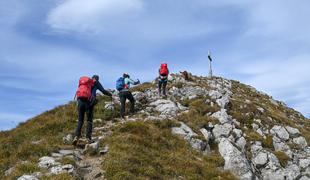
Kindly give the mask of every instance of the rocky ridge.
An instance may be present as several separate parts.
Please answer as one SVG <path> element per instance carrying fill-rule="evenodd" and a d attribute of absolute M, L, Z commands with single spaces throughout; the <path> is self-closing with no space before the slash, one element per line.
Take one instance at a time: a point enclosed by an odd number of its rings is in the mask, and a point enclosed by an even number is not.
<path fill-rule="evenodd" d="M 167 99 L 163 99 L 158 97 L 156 88 L 152 85 L 140 91 L 134 91 L 133 94 L 137 102 L 138 111 L 135 116 L 127 117 L 125 120 L 117 119 L 109 121 L 102 127 L 95 127 L 94 131 L 96 142 L 79 149 L 68 148 L 53 152 L 48 156 L 40 157 L 37 166 L 47 171 L 20 176 L 19 180 L 36 179 L 53 174 L 67 173 L 73 176 L 77 176 L 86 179 L 105 179 L 104 172 L 101 168 L 101 164 L 104 163 L 104 156 L 108 151 L 108 145 L 102 146 L 98 141 L 103 141 L 113 133 L 112 128 L 121 124 L 131 121 L 158 121 L 173 120 L 177 119 L 180 125 L 172 128 L 171 133 L 181 137 L 194 149 L 206 155 L 212 151 L 212 143 L 217 144 L 218 150 L 225 162 L 223 169 L 231 171 L 236 177 L 246 180 L 257 179 L 310 179 L 310 149 L 306 139 L 300 129 L 303 125 L 298 125 L 293 127 L 289 124 L 283 124 L 275 123 L 274 117 L 268 117 L 265 119 L 259 119 L 261 114 L 265 114 L 269 107 L 266 104 L 270 103 L 272 106 L 280 109 L 287 106 L 283 103 L 275 100 L 263 93 L 258 91 L 251 87 L 247 87 L 251 93 L 264 97 L 269 100 L 262 103 L 254 110 L 244 113 L 242 117 L 248 117 L 253 114 L 248 120 L 250 124 L 246 124 L 233 113 L 231 113 L 237 98 L 243 96 L 235 92 L 237 82 L 219 78 L 215 78 L 211 79 L 199 77 L 193 77 L 193 81 L 187 81 L 180 75 L 173 75 L 169 77 L 170 85 Z M 203 102 L 217 111 L 204 113 L 204 116 L 215 120 L 198 127 L 191 126 L 186 122 L 182 122 L 182 115 L 189 113 L 190 109 L 184 102 L 198 100 L 196 99 L 204 100 Z M 116 95 L 113 102 L 107 102 L 104 108 L 112 110 L 117 106 L 119 101 Z M 301 115 L 297 112 L 288 117 L 293 122 L 298 124 L 298 119 L 302 119 Z M 252 103 L 251 100 L 245 99 L 242 103 L 238 104 L 239 108 L 245 109 Z M 69 164 L 61 164 L 60 159 L 68 158 L 74 161 L 75 165 Z M 70 135 L 63 137 L 65 142 L 70 143 L 72 137 Z M 91 154 L 102 154 L 92 158 Z M 263 123 L 267 120 L 272 123 Z M 94 121 L 102 121 L 100 118 Z M 11 174 L 8 169 L 7 174 Z"/>

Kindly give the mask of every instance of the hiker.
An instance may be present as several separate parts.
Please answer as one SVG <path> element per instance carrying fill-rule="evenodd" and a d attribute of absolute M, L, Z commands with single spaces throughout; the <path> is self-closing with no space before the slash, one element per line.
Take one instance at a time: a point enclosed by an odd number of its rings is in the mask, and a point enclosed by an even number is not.
<path fill-rule="evenodd" d="M 135 99 L 134 98 L 131 92 L 129 91 L 130 85 L 135 85 L 140 84 L 140 82 L 139 80 L 135 81 L 131 79 L 129 74 L 125 73 L 124 72 L 123 76 L 118 79 L 116 83 L 116 88 L 119 92 L 119 96 L 121 104 L 120 114 L 122 119 L 124 119 L 125 115 L 125 110 L 126 100 L 128 99 L 130 102 L 130 113 L 133 114 L 134 112 Z"/>
<path fill-rule="evenodd" d="M 161 96 L 162 92 L 165 97 L 167 96 L 166 93 L 166 88 L 168 80 L 169 71 L 168 68 L 167 63 L 162 63 L 159 70 L 158 85 L 158 92 L 159 96 Z"/>
<path fill-rule="evenodd" d="M 112 98 L 112 94 L 104 89 L 100 82 L 99 81 L 99 76 L 94 74 L 91 80 L 90 78 L 85 76 L 80 78 L 78 90 L 77 89 L 76 95 L 78 103 L 78 125 L 75 132 L 75 137 L 72 144 L 76 145 L 78 141 L 81 136 L 81 131 L 84 121 L 84 116 L 86 112 L 87 118 L 87 125 L 86 136 L 88 143 L 93 143 L 92 136 L 93 115 L 93 111 L 94 107 L 97 102 L 96 97 L 96 91 L 99 90 L 104 94 Z"/>

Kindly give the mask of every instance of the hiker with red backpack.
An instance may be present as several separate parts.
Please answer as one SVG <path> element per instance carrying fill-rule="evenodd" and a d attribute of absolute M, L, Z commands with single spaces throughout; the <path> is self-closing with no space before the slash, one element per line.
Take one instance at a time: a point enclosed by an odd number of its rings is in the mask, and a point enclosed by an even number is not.
<path fill-rule="evenodd" d="M 140 84 L 140 82 L 139 80 L 135 81 L 131 79 L 129 74 L 125 73 L 124 72 L 123 76 L 118 79 L 116 83 L 116 88 L 119 92 L 119 96 L 121 104 L 120 114 L 122 119 L 124 119 L 125 115 L 125 108 L 126 100 L 128 99 L 130 102 L 130 113 L 133 114 L 134 112 L 135 100 L 131 92 L 129 91 L 130 85 L 135 85 Z"/>
<path fill-rule="evenodd" d="M 100 82 L 99 81 L 99 75 L 95 75 L 91 78 L 84 76 L 79 79 L 79 84 L 78 89 L 76 93 L 76 96 L 78 104 L 78 125 L 75 132 L 75 136 L 73 141 L 72 144 L 76 145 L 78 141 L 81 136 L 81 131 L 84 121 L 84 117 L 86 112 L 87 118 L 87 123 L 86 136 L 88 143 L 93 143 L 92 136 L 93 114 L 93 110 L 97 100 L 96 99 L 96 91 L 99 90 L 104 94 L 112 98 L 112 94 L 104 89 Z"/>
<path fill-rule="evenodd" d="M 165 97 L 167 96 L 166 93 L 166 87 L 167 85 L 169 72 L 167 63 L 162 63 L 159 70 L 158 85 L 158 92 L 160 97 L 162 94 L 162 92 Z"/>

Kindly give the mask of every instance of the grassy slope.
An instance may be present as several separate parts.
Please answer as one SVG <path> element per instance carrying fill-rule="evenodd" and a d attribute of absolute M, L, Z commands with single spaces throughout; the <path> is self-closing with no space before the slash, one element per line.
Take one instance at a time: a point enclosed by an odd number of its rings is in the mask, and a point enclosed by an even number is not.
<path fill-rule="evenodd" d="M 24 161 L 28 161 L 29 167 L 32 164 L 36 164 L 39 158 L 46 155 L 50 155 L 51 152 L 58 150 L 61 148 L 66 148 L 67 145 L 63 143 L 62 138 L 69 133 L 73 133 L 77 123 L 76 120 L 77 118 L 76 103 L 69 103 L 69 104 L 58 107 L 50 111 L 48 111 L 24 123 L 22 123 L 16 128 L 10 131 L 0 132 L 0 179 L 3 179 L 4 171 L 11 167 Z M 100 102 L 95 110 L 95 118 L 110 119 L 117 116 L 118 113 L 103 109 L 103 103 L 108 99 L 101 98 Z M 24 173 L 31 173 L 37 170 L 32 168 L 17 168 L 13 175 L 15 176 L 10 178 L 13 178 L 19 176 Z M 37 144 L 33 144 L 34 141 L 41 141 Z"/>
<path fill-rule="evenodd" d="M 151 179 L 169 179 L 173 178 L 196 179 L 198 178 L 209 179 L 222 177 L 234 179 L 229 173 L 220 171 L 216 168 L 223 165 L 223 161 L 220 157 L 215 146 L 213 147 L 214 153 L 208 156 L 203 156 L 189 148 L 185 141 L 170 133 L 170 127 L 174 122 L 159 123 L 145 122 L 133 122 L 115 128 L 112 136 L 106 140 L 110 146 L 110 150 L 106 158 L 106 163 L 102 166 L 107 172 L 107 177 L 114 179 L 136 177 Z M 25 173 L 30 173 L 38 170 L 35 166 L 39 157 L 50 154 L 53 151 L 67 146 L 62 141 L 62 137 L 69 133 L 73 132 L 76 125 L 77 114 L 75 103 L 70 103 L 46 112 L 26 122 L 21 124 L 13 130 L 6 132 L 0 132 L 0 179 L 3 179 L 4 171 L 24 160 L 29 161 L 26 165 L 16 168 L 16 170 L 10 178 L 17 177 Z M 233 99 L 229 108 L 229 113 L 243 124 L 249 127 L 254 118 L 260 118 L 264 124 L 287 124 L 300 129 L 309 142 L 310 136 L 310 122 L 291 109 L 288 109 L 281 105 L 278 107 L 269 102 L 269 97 L 252 92 L 249 87 L 234 81 L 233 84 Z M 191 108 L 189 114 L 180 116 L 175 119 L 186 122 L 190 126 L 199 134 L 199 128 L 205 125 L 209 122 L 216 122 L 216 120 L 208 118 L 205 113 L 217 111 L 218 107 L 211 107 L 205 104 L 203 100 L 196 100 L 181 102 Z M 118 116 L 118 111 L 111 111 L 103 109 L 104 103 L 107 99 L 101 97 L 99 103 L 96 107 L 95 112 L 95 118 L 100 118 L 104 120 L 110 120 Z M 151 84 L 147 83 L 135 88 L 136 90 L 143 91 L 147 88 L 155 86 Z M 245 99 L 251 100 L 252 103 L 248 104 L 244 109 L 239 106 L 244 104 Z M 265 108 L 266 113 L 261 113 L 257 111 L 257 106 Z M 265 144 L 271 148 L 270 143 L 270 138 L 267 138 Z M 31 141 L 43 140 L 37 145 L 32 144 Z M 201 86 L 206 87 L 205 83 L 200 83 Z M 61 179 L 66 179 L 69 177 L 57 177 Z M 180 88 L 183 84 L 175 84 Z M 289 118 L 290 114 L 297 118 Z M 102 124 L 98 124 L 94 126 L 102 126 Z M 273 118 L 272 122 L 268 117 Z"/>
<path fill-rule="evenodd" d="M 171 127 L 177 126 L 175 122 L 167 120 L 168 121 L 144 122 L 131 122 L 120 126 L 115 129 L 113 136 L 109 138 L 107 142 L 110 146 L 110 150 L 106 157 L 104 167 L 107 173 L 106 176 L 109 179 L 181 179 L 236 179 L 228 172 L 219 171 L 218 167 L 223 166 L 223 161 L 216 152 L 212 154 L 205 156 L 194 150 L 180 137 L 171 135 Z"/>

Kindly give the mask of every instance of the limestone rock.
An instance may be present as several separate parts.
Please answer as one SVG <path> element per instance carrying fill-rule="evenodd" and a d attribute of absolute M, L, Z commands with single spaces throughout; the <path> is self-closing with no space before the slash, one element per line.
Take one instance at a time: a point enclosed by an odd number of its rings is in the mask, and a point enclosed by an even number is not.
<path fill-rule="evenodd" d="M 214 127 L 213 131 L 212 131 L 214 136 L 216 140 L 220 138 L 221 137 L 228 137 L 230 133 L 232 130 L 232 125 L 228 124 L 220 125 L 216 124 Z"/>
<path fill-rule="evenodd" d="M 205 128 L 201 128 L 203 129 L 200 129 L 201 134 L 202 133 L 208 143 L 212 138 L 212 134 L 209 130 L 208 132 Z"/>
<path fill-rule="evenodd" d="M 63 156 L 73 155 L 74 153 L 74 151 L 72 150 L 59 150 L 59 154 L 61 154 Z"/>
<path fill-rule="evenodd" d="M 114 106 L 113 102 L 109 102 L 105 104 L 104 108 L 108 110 L 114 110 Z"/>
<path fill-rule="evenodd" d="M 296 137 L 298 138 L 294 138 L 293 141 L 293 142 L 303 148 L 307 147 L 307 142 L 305 138 L 303 137 Z"/>
<path fill-rule="evenodd" d="M 173 102 L 170 100 L 165 100 L 162 99 L 158 100 L 149 104 L 152 106 L 155 106 L 155 109 L 161 113 L 163 115 L 173 116 L 176 115 L 179 109 L 177 105 Z"/>
<path fill-rule="evenodd" d="M 214 113 L 214 115 L 213 113 L 211 117 L 217 118 L 219 120 L 221 124 L 227 123 L 232 121 L 232 120 L 231 116 L 228 115 L 226 111 L 226 109 L 221 109 L 220 111 Z"/>
<path fill-rule="evenodd" d="M 71 143 L 73 139 L 73 138 L 71 134 L 66 135 L 68 136 L 63 137 L 63 141 L 66 143 Z"/>
<path fill-rule="evenodd" d="M 42 168 L 48 168 L 52 166 L 58 165 L 60 163 L 57 163 L 53 157 L 43 156 L 45 157 L 41 157 L 39 160 L 39 162 L 38 166 Z"/>
<path fill-rule="evenodd" d="M 241 150 L 242 151 L 246 150 L 245 149 L 246 143 L 246 139 L 243 137 L 239 138 L 236 142 L 236 144 Z"/>
<path fill-rule="evenodd" d="M 175 134 L 181 135 L 183 137 L 190 137 L 197 136 L 197 134 L 193 132 L 191 128 L 186 125 L 185 123 L 181 122 L 180 121 L 181 125 L 180 127 L 173 127 L 172 129 L 172 133 Z"/>
<path fill-rule="evenodd" d="M 268 161 L 268 154 L 264 152 L 260 152 L 253 160 L 253 163 L 257 166 L 255 167 L 260 168 L 264 166 Z"/>
<path fill-rule="evenodd" d="M 280 126 L 276 126 L 278 125 L 274 126 L 271 130 L 271 133 L 275 134 L 281 139 L 285 141 L 287 141 L 289 138 L 289 134 L 284 127 Z"/>
<path fill-rule="evenodd" d="M 225 164 L 224 169 L 229 170 L 231 171 L 241 179 L 245 179 L 245 180 L 249 179 L 250 180 L 253 178 L 253 174 L 251 170 L 251 168 L 247 160 L 243 154 L 227 139 L 226 138 L 222 138 L 218 146 L 219 147 L 219 151 L 221 155 L 224 159 L 225 160 Z"/>
<path fill-rule="evenodd" d="M 305 159 L 300 159 L 299 161 L 299 165 L 301 168 L 305 168 L 310 167 L 310 157 L 309 157 Z"/>
<path fill-rule="evenodd" d="M 86 144 L 85 149 L 84 147 L 83 153 L 87 153 L 87 152 L 91 154 L 95 154 L 99 152 L 99 142 L 98 141 L 90 144 Z"/>
<path fill-rule="evenodd" d="M 4 172 L 5 177 L 6 176 L 9 176 L 15 169 L 15 167 L 12 167 L 10 168 Z"/>
<path fill-rule="evenodd" d="M 300 135 L 300 131 L 296 128 L 293 128 L 289 126 L 287 126 L 285 127 L 288 132 L 290 135 L 290 137 L 294 137 L 292 138 L 297 137 Z"/>
<path fill-rule="evenodd" d="M 275 136 L 273 138 L 273 144 L 275 151 L 280 151 L 284 152 L 290 157 L 292 157 L 292 151 L 291 151 L 289 146 L 285 143 L 280 140 L 280 139 Z"/>
<path fill-rule="evenodd" d="M 16 180 L 38 180 L 38 178 L 32 175 L 24 175 L 20 177 Z"/>

